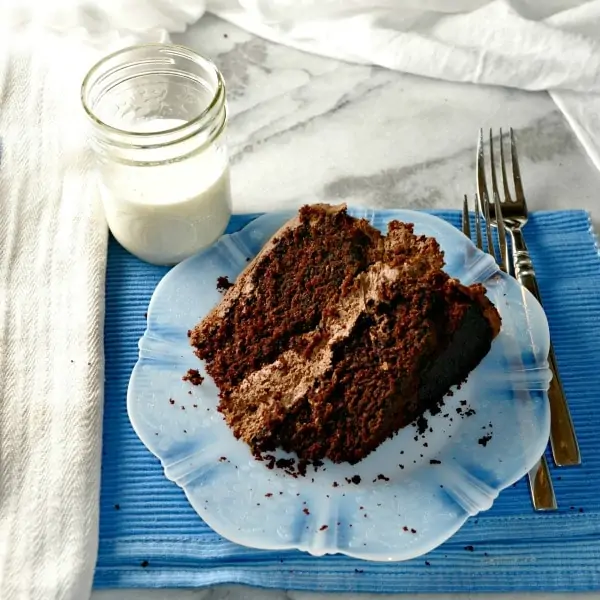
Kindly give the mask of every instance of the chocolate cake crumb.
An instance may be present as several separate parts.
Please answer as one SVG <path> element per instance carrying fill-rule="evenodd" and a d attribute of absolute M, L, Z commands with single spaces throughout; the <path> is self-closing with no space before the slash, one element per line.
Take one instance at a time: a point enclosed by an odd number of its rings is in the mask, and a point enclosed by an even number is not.
<path fill-rule="evenodd" d="M 390 479 L 384 475 L 383 474 L 379 474 L 378 476 L 377 474 L 377 480 L 390 481 Z"/>
<path fill-rule="evenodd" d="M 175 400 L 171 398 L 169 398 L 169 402 L 172 406 L 173 405 L 175 404 Z"/>
<path fill-rule="evenodd" d="M 120 506 L 119 504 L 115 504 L 114 507 L 115 510 L 120 510 Z"/>
<path fill-rule="evenodd" d="M 406 526 L 403 526 L 403 530 L 404 532 L 408 532 L 409 530 L 410 529 Z"/>
<path fill-rule="evenodd" d="M 422 434 L 426 432 L 428 427 L 428 422 L 424 415 L 420 415 L 417 417 L 416 424 L 417 430 L 419 434 Z"/>
<path fill-rule="evenodd" d="M 274 495 L 271 493 L 266 493 L 265 496 L 266 498 L 270 498 Z"/>
<path fill-rule="evenodd" d="M 227 457 L 226 456 L 222 456 L 219 458 L 219 462 L 223 462 L 227 461 Z"/>
<path fill-rule="evenodd" d="M 417 530 L 413 528 L 411 528 L 410 531 L 412 534 L 416 534 L 417 532 Z"/>
<path fill-rule="evenodd" d="M 328 529 L 328 525 L 322 525 L 319 530 L 320 531 L 324 531 Z"/>
<path fill-rule="evenodd" d="M 255 457 L 259 460 L 266 461 L 267 461 L 267 465 L 266 465 L 269 470 L 273 470 L 275 468 L 276 462 L 276 457 L 272 455 L 267 454 L 267 455 Z"/>
<path fill-rule="evenodd" d="M 492 435 L 490 434 L 488 434 L 484 436 L 480 438 L 479 438 L 478 442 L 481 446 L 486 447 L 489 441 L 491 441 L 492 437 Z"/>
<path fill-rule="evenodd" d="M 332 484 L 332 488 L 333 487 L 335 488 L 339 486 L 338 482 L 336 481 L 335 480 Z"/>
<path fill-rule="evenodd" d="M 364 570 L 363 569 L 359 569 L 355 568 L 354 570 L 356 574 L 364 573 Z"/>
<path fill-rule="evenodd" d="M 281 469 L 288 469 L 292 468 L 295 464 L 295 459 L 292 458 L 288 459 L 281 458 L 276 460 L 276 466 Z"/>
<path fill-rule="evenodd" d="M 149 566 L 149 562 L 147 560 L 143 560 L 140 564 L 142 568 L 147 568 Z"/>
<path fill-rule="evenodd" d="M 442 397 L 437 404 L 433 404 L 429 409 L 431 415 L 434 416 L 440 413 L 444 404 L 444 401 L 445 397 Z M 450 396 L 454 393 L 450 391 L 446 394 Z"/>
<path fill-rule="evenodd" d="M 202 384 L 204 380 L 204 377 L 200 375 L 199 371 L 196 369 L 189 369 L 185 375 L 182 378 L 183 381 L 189 381 L 193 385 L 198 386 Z"/>
<path fill-rule="evenodd" d="M 306 515 L 310 515 L 310 512 L 308 508 L 304 508 L 302 512 Z"/>
<path fill-rule="evenodd" d="M 425 563 L 426 566 L 431 566 L 431 563 L 430 562 L 426 560 Z"/>
<path fill-rule="evenodd" d="M 217 279 L 216 289 L 221 292 L 223 292 L 229 289 L 235 285 L 229 281 L 228 276 L 219 276 Z"/>
<path fill-rule="evenodd" d="M 471 552 L 475 551 L 474 550 L 474 546 L 472 545 L 468 545 L 464 547 L 464 550 Z"/>
<path fill-rule="evenodd" d="M 441 464 L 441 461 L 436 459 L 432 459 L 429 461 L 431 465 L 437 465 Z"/>

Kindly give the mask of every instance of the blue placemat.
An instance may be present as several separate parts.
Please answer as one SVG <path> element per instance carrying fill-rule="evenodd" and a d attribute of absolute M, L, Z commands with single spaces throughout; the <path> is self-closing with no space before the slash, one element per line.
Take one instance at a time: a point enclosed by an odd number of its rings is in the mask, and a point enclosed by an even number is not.
<path fill-rule="evenodd" d="M 145 328 L 145 312 L 153 290 L 168 269 L 142 264 L 111 239 L 108 257 L 105 334 L 106 380 L 101 496 L 100 545 L 94 585 L 99 587 L 188 587 L 227 583 L 241 583 L 278 588 L 329 591 L 400 592 L 544 590 L 600 590 L 600 413 L 598 399 L 600 387 L 600 260 L 588 214 L 580 210 L 533 214 L 525 232 L 536 267 L 566 393 L 571 406 L 584 461 L 581 467 L 552 471 L 555 489 L 561 509 L 557 514 L 533 514 L 530 505 L 527 483 L 523 480 L 501 494 L 491 510 L 469 521 L 453 538 L 427 556 L 404 563 L 368 563 L 337 556 L 318 559 L 299 552 L 270 552 L 244 548 L 226 541 L 209 529 L 189 506 L 182 491 L 164 477 L 159 462 L 144 447 L 131 428 L 126 411 L 126 392 L 129 376 L 137 358 L 137 342 Z M 459 227 L 460 215 L 455 210 L 434 213 Z M 253 216 L 233 216 L 229 232 L 243 227 Z"/>

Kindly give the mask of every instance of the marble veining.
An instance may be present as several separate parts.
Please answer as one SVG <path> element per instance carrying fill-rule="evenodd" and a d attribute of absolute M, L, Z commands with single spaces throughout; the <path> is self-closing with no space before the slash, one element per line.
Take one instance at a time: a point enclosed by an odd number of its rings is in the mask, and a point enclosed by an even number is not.
<path fill-rule="evenodd" d="M 429 80 L 369 66 L 350 64 L 304 53 L 262 40 L 209 16 L 176 40 L 211 56 L 221 68 L 228 84 L 230 103 L 229 140 L 232 154 L 234 203 L 236 211 L 258 211 L 295 206 L 315 199 L 383 207 L 459 207 L 463 192 L 473 190 L 476 135 L 478 127 L 514 127 L 517 131 L 525 184 L 531 208 L 587 207 L 595 213 L 594 193 L 599 175 L 565 120 L 547 94 Z"/>
<path fill-rule="evenodd" d="M 600 208 L 596 200 L 600 175 L 548 94 L 428 80 L 368 66 L 350 64 L 308 54 L 265 41 L 208 15 L 184 33 L 174 36 L 174 41 L 191 47 L 213 59 L 223 72 L 228 86 L 230 117 L 229 137 L 235 212 L 250 212 L 295 207 L 307 201 L 346 202 L 382 208 L 459 208 L 464 193 L 473 193 L 476 137 L 479 127 L 513 127 L 517 130 L 522 176 L 531 210 L 578 208 L 589 209 L 596 226 L 600 227 Z M 235 586 L 223 586 L 205 590 L 106 590 L 93 592 L 92 600 L 284 600 L 374 600 L 381 595 L 329 595 L 301 592 L 264 590 Z M 600 594 L 527 594 L 527 598 L 549 599 L 600 598 Z M 428 596 L 437 600 L 482 598 L 486 595 L 446 595 Z M 508 594 L 502 599 L 517 600 L 526 595 Z"/>

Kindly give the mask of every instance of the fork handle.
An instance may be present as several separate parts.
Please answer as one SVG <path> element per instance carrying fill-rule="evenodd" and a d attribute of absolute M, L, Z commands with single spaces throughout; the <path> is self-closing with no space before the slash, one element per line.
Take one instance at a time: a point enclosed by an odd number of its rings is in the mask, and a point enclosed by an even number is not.
<path fill-rule="evenodd" d="M 554 511 L 558 508 L 551 477 L 548 465 L 544 454 L 540 459 L 528 473 L 529 486 L 534 510 L 539 511 Z"/>
<path fill-rule="evenodd" d="M 553 348 L 551 343 L 548 359 L 552 374 L 548 393 L 551 413 L 551 427 L 550 440 L 554 461 L 557 466 L 568 466 L 581 464 L 581 456 L 572 420 L 560 378 Z M 541 298 L 533 266 L 524 238 L 520 229 L 511 230 L 513 245 L 513 261 L 515 277 L 542 305 Z"/>

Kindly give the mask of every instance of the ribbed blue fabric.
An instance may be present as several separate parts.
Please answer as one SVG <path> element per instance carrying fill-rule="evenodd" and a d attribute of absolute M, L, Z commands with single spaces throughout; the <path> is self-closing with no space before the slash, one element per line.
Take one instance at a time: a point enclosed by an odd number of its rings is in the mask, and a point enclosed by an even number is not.
<path fill-rule="evenodd" d="M 137 343 L 145 328 L 145 312 L 153 290 L 167 270 L 140 262 L 111 240 L 108 257 L 105 334 L 106 372 L 104 430 L 101 493 L 100 546 L 95 579 L 95 587 L 191 587 L 227 583 L 243 583 L 274 588 L 331 591 L 386 592 L 447 592 L 531 590 L 570 591 L 600 589 L 600 412 L 597 399 L 600 393 L 600 258 L 588 214 L 580 210 L 533 213 L 525 231 L 537 272 L 565 390 L 570 403 L 583 457 L 583 467 L 551 470 L 561 511 L 551 514 L 533 514 L 525 480 L 502 493 L 491 510 L 469 520 L 453 538 L 426 556 L 404 563 L 369 563 L 337 556 L 318 558 L 299 552 L 269 552 L 240 547 L 223 539 L 207 527 L 191 508 L 179 488 L 164 477 L 159 462 L 145 448 L 131 428 L 126 411 L 126 392 L 129 376 L 137 358 Z M 242 228 L 253 216 L 233 216 L 228 231 Z M 434 213 L 459 227 L 460 215 L 454 210 Z"/>

